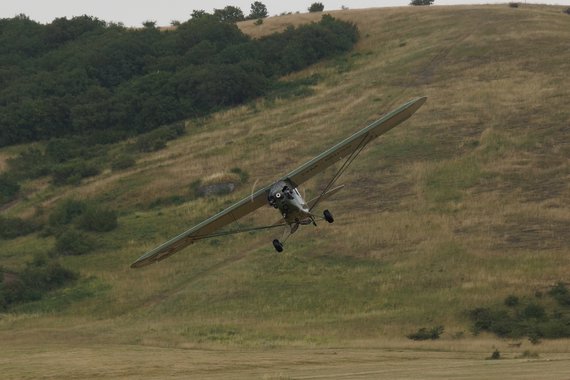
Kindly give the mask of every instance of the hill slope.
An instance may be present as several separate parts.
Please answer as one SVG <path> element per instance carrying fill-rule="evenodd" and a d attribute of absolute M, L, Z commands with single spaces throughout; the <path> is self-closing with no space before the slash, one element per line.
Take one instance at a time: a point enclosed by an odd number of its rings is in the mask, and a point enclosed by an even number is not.
<path fill-rule="evenodd" d="M 39 205 L 49 211 L 58 200 L 68 197 L 89 198 L 120 210 L 119 229 L 99 238 L 100 248 L 90 255 L 62 258 L 62 264 L 83 274 L 78 285 L 35 303 L 24 305 L 0 319 L 0 337 L 27 344 L 54 341 L 172 346 L 239 344 L 258 346 L 324 344 L 381 344 L 389 339 L 404 339 L 404 335 L 422 326 L 445 325 L 447 339 L 469 328 L 466 309 L 501 301 L 509 294 L 531 295 L 561 280 L 567 282 L 570 265 L 570 163 L 568 88 L 566 81 L 570 65 L 570 17 L 554 7 L 479 6 L 475 7 L 398 8 L 334 12 L 334 16 L 357 22 L 362 38 L 353 53 L 313 67 L 290 79 L 314 76 L 318 83 L 298 96 L 259 101 L 218 114 L 199 125 L 190 125 L 186 136 L 170 143 L 167 149 L 145 156 L 134 168 L 118 173 L 105 173 L 77 187 L 54 188 L 37 180 L 24 185 L 29 196 L 5 212 L 11 215 L 30 216 Z M 338 220 L 332 225 L 304 228 L 290 240 L 284 255 L 273 254 L 272 233 L 240 236 L 198 244 L 149 269 L 132 271 L 128 266 L 140 254 L 291 169 L 410 98 L 426 95 L 429 102 L 411 119 L 367 148 L 342 180 L 348 187 L 327 204 Z M 187 196 L 194 181 L 236 167 L 250 174 L 248 182 L 231 195 L 199 199 L 158 209 L 150 206 L 155 201 Z M 18 268 L 36 252 L 48 252 L 54 239 L 35 235 L 0 242 L 0 266 Z M 259 27 L 246 23 L 241 27 L 253 36 L 318 17 L 314 14 L 269 18 Z M 267 208 L 245 222 L 272 222 L 276 214 Z M 327 174 L 306 185 L 307 193 L 315 194 Z M 17 148 L 0 151 L 0 163 L 12 154 Z"/>

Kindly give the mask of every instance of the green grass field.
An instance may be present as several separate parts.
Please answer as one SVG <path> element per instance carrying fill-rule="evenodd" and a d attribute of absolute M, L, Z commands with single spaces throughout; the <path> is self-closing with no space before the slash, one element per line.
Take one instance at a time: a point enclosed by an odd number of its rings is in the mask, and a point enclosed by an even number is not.
<path fill-rule="evenodd" d="M 292 378 L 564 378 L 570 371 L 570 341 L 514 342 L 472 334 L 465 310 L 500 303 L 509 293 L 529 298 L 559 281 L 570 281 L 570 169 L 569 118 L 570 18 L 557 6 L 498 6 L 410 7 L 332 12 L 334 16 L 356 22 L 362 37 L 352 53 L 319 64 L 285 79 L 319 78 L 306 92 L 254 102 L 218 113 L 207 119 L 188 123 L 188 133 L 163 150 L 145 155 L 133 168 L 118 172 L 105 172 L 74 187 L 55 187 L 43 179 L 23 184 L 24 197 L 2 214 L 31 218 L 40 207 L 46 215 L 60 200 L 70 197 L 93 200 L 119 211 L 119 229 L 96 237 L 99 247 L 89 255 L 61 258 L 62 264 L 82 274 L 76 285 L 0 315 L 0 370 L 3 378 L 237 378 L 287 379 Z M 248 234 L 199 243 L 156 265 L 136 271 L 128 265 L 146 251 L 299 165 L 414 96 L 428 96 L 428 101 L 412 118 L 370 145 L 341 180 L 347 187 L 324 205 L 335 214 L 335 224 L 303 228 L 289 240 L 284 254 L 276 255 L 271 244 L 273 233 Z M 17 270 L 35 254 L 50 252 L 55 239 L 36 235 L 0 241 L 0 266 Z M 188 195 L 194 182 L 223 175 L 237 166 L 250 177 L 234 194 L 194 199 Z M 259 27 L 248 21 L 239 26 L 253 37 L 319 18 L 317 14 L 270 17 Z M 440 341 L 415 343 L 405 336 L 421 327 L 446 326 Z M 272 223 L 278 215 L 269 207 L 246 219 L 245 223 Z M 308 199 L 332 173 L 332 169 L 304 186 Z M 6 160 L 25 147 L 0 149 L 0 171 L 6 167 Z M 484 360 L 497 348 L 506 360 Z M 172 197 L 187 197 L 188 201 L 168 203 Z"/>

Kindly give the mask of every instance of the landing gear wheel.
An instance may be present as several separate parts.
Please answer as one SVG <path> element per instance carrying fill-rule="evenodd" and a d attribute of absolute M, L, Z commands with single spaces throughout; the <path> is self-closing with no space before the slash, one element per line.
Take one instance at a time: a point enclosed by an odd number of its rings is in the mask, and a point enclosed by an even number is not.
<path fill-rule="evenodd" d="M 328 210 L 324 210 L 324 212 L 323 212 L 325 220 L 329 223 L 333 223 L 334 221 L 334 219 L 332 213 L 327 209 Z"/>
<path fill-rule="evenodd" d="M 273 245 L 276 251 L 280 253 L 284 250 L 283 245 L 278 239 L 274 239 L 276 240 L 273 240 Z"/>

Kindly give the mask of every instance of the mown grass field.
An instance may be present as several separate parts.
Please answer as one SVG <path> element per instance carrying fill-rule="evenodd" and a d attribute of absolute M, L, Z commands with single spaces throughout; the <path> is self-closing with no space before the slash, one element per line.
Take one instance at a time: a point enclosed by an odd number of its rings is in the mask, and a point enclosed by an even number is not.
<path fill-rule="evenodd" d="M 288 80 L 314 76 L 317 83 L 301 94 L 256 101 L 198 122 L 188 122 L 188 134 L 138 161 L 135 167 L 118 173 L 108 171 L 75 187 L 54 187 L 43 179 L 24 184 L 25 197 L 2 214 L 27 217 L 35 214 L 40 206 L 46 213 L 65 197 L 92 199 L 119 210 L 119 229 L 99 237 L 99 249 L 86 256 L 61 258 L 65 266 L 82 273 L 77 285 L 0 316 L 0 370 L 10 378 L 139 378 L 188 377 L 329 378 L 335 376 L 373 378 L 383 375 L 393 378 L 562 378 L 570 369 L 570 341 L 560 340 L 534 346 L 525 341 L 520 346 L 488 336 L 472 337 L 465 310 L 500 303 L 509 293 L 530 297 L 559 281 L 570 281 L 570 90 L 566 83 L 570 66 L 570 18 L 560 7 L 499 5 L 333 11 L 333 16 L 357 22 L 362 38 L 353 52 L 291 76 Z M 291 239 L 282 255 L 276 255 L 271 245 L 273 233 L 249 234 L 197 244 L 161 263 L 138 271 L 128 267 L 139 255 L 295 167 L 414 96 L 428 96 L 428 101 L 413 117 L 369 146 L 340 181 L 348 187 L 325 205 L 335 213 L 335 224 L 303 228 Z M 176 205 L 150 207 L 158 200 L 187 195 L 193 182 L 237 167 L 249 173 L 249 180 L 234 193 L 221 197 L 200 198 Z M 35 254 L 52 250 L 54 239 L 36 235 L 0 242 L 0 266 L 18 269 Z M 306 14 L 269 18 L 260 27 L 246 22 L 239 27 L 254 37 L 320 17 Z M 440 342 L 414 343 L 404 336 L 418 328 L 445 325 Z M 267 207 L 244 222 L 272 223 L 277 214 Z M 308 199 L 332 173 L 332 169 L 304 186 Z M 0 170 L 6 159 L 23 147 L 0 150 Z M 498 348 L 507 360 L 485 361 Z M 539 359 L 518 358 L 526 349 L 539 354 Z"/>

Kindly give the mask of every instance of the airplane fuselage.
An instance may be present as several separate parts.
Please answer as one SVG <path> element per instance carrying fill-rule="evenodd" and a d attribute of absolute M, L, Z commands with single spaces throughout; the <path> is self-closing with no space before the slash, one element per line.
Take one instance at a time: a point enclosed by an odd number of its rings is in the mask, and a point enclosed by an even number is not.
<path fill-rule="evenodd" d="M 311 214 L 308 206 L 296 187 L 288 180 L 276 182 L 274 185 L 272 185 L 268 193 L 268 203 L 275 208 L 279 210 L 283 218 L 291 227 L 293 233 L 299 225 L 310 224 L 314 222 L 312 214 Z"/>

